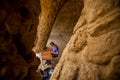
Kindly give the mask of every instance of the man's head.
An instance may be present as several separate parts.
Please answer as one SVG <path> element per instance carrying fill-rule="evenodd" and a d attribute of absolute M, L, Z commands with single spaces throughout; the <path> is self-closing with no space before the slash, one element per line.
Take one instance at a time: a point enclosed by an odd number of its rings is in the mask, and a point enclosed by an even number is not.
<path fill-rule="evenodd" d="M 54 42 L 50 42 L 50 45 L 53 46 L 56 44 Z"/>

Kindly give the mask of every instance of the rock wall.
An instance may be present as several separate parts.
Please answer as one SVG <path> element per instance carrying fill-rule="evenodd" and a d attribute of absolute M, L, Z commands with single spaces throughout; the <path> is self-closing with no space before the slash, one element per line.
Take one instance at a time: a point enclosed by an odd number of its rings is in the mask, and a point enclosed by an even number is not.
<path fill-rule="evenodd" d="M 45 47 L 50 35 L 52 28 L 57 35 L 58 33 L 58 37 L 61 36 L 64 41 L 68 42 L 69 39 L 72 34 L 73 29 L 80 15 L 81 11 L 82 7 L 83 9 L 83 4 L 81 0 L 55 0 L 57 1 L 52 0 L 46 1 L 48 0 L 41 0 L 41 7 L 42 9 L 40 17 L 40 25 L 38 26 L 37 33 L 38 31 L 37 36 L 35 43 L 35 47 L 33 49 L 34 52 L 38 52 L 42 50 Z"/>
<path fill-rule="evenodd" d="M 33 49 L 34 52 L 38 52 L 42 50 L 43 50 L 44 46 L 45 48 L 51 31 L 57 15 L 61 9 L 62 7 L 68 0 L 48 0 L 50 1 L 46 0 L 40 0 L 41 6 L 41 8 L 42 12 L 41 10 L 40 21 L 40 26 L 39 24 L 37 31 L 38 29 L 37 34 L 37 38 L 35 43 L 35 47 Z"/>
<path fill-rule="evenodd" d="M 120 53 L 120 26 L 119 28 L 120 22 L 120 0 L 39 0 L 34 0 L 30 1 L 26 0 L 25 1 L 21 0 L 1 0 L 0 3 L 0 60 L 0 80 L 41 80 L 40 75 L 36 71 L 39 62 L 32 51 L 31 52 L 35 38 L 36 33 L 37 35 L 35 45 L 33 49 L 36 53 L 41 50 L 45 47 L 51 31 L 53 26 L 56 30 L 61 31 L 58 33 L 64 33 L 60 35 L 67 34 L 63 37 L 70 36 L 65 39 L 68 39 L 72 35 L 65 49 L 59 62 L 56 67 L 54 72 L 50 80 L 119 80 L 120 72 Z M 38 28 L 37 27 L 39 20 L 39 14 L 40 14 L 40 21 Z M 41 11 L 41 15 L 40 13 L 40 9 Z M 73 31 L 73 35 L 71 32 Z M 73 29 L 74 27 L 74 32 Z M 40 8 L 41 5 L 41 9 Z"/>
<path fill-rule="evenodd" d="M 83 7 L 83 2 L 79 0 L 70 0 L 65 3 L 64 4 L 61 9 L 57 15 L 54 23 L 53 26 L 50 36 L 47 43 L 47 46 L 51 46 L 48 44 L 52 41 L 56 43 L 54 44 L 57 44 L 59 48 L 59 57 L 53 60 L 52 63 L 53 61 L 53 66 L 58 63 L 59 59 L 60 58 L 62 53 L 64 49 L 72 34 L 74 27 L 80 16 L 81 10 Z"/>
<path fill-rule="evenodd" d="M 82 10 L 81 15 L 76 25 L 75 26 L 72 37 L 70 39 L 66 47 L 63 52 L 63 54 L 59 62 L 56 67 L 54 72 L 51 78 L 51 80 L 120 80 L 120 55 L 120 42 L 119 44 L 120 38 L 120 0 L 83 0 L 84 4 L 84 6 Z"/>
<path fill-rule="evenodd" d="M 0 80 L 40 80 L 40 74 L 36 73 L 37 65 L 38 67 L 39 62 L 35 56 L 35 55 L 32 51 L 32 49 L 35 37 L 37 30 L 37 26 L 39 21 L 38 16 L 39 18 L 40 8 L 40 1 L 38 0 L 30 0 L 32 1 L 26 0 L 0 0 Z"/>
<path fill-rule="evenodd" d="M 64 4 L 56 17 L 56 19 L 53 26 L 53 31 L 52 29 L 53 33 L 59 34 L 58 35 L 58 39 L 60 35 L 61 37 L 62 35 L 62 39 L 67 42 L 68 42 L 73 32 L 74 27 L 79 18 L 81 13 L 81 9 L 83 8 L 83 1 L 79 0 L 70 0 L 68 1 Z"/>

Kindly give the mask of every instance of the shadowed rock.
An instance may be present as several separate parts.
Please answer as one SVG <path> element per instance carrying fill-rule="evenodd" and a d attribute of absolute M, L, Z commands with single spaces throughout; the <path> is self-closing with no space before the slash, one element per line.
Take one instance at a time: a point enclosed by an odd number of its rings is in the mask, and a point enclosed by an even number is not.
<path fill-rule="evenodd" d="M 38 19 L 40 11 L 40 7 L 39 0 L 31 0 L 33 1 L 25 0 L 27 1 L 19 0 L 0 0 L 0 80 L 40 80 L 40 75 L 35 71 L 37 68 L 39 64 L 39 62 L 35 56 L 36 55 L 32 52 L 33 42 L 34 42 L 37 29 L 37 24 L 38 26 L 39 19 Z"/>

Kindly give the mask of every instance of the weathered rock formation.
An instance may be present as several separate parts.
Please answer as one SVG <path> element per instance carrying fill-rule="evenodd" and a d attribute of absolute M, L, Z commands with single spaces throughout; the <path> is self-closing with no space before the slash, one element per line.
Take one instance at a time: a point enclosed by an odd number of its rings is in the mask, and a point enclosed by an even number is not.
<path fill-rule="evenodd" d="M 36 38 L 35 45 L 33 51 L 37 52 L 42 50 L 45 47 L 51 31 L 53 27 L 56 32 L 60 35 L 67 41 L 69 41 L 65 49 L 59 62 L 56 67 L 54 72 L 50 80 L 120 80 L 120 53 L 120 26 L 119 28 L 120 22 L 120 0 L 39 0 L 1 0 L 0 3 L 0 80 L 40 80 L 40 75 L 35 71 L 39 63 L 39 62 L 35 56 L 35 54 L 31 51 L 32 49 L 35 38 Z M 40 18 L 40 23 L 37 29 L 39 18 Z M 73 36 L 70 38 L 71 34 Z M 41 14 L 40 12 L 41 9 Z M 40 13 L 40 17 L 39 16 Z"/>
<path fill-rule="evenodd" d="M 53 0 L 48 0 L 50 1 L 46 0 L 40 0 L 41 6 L 41 8 L 42 12 L 41 10 L 40 21 L 40 25 L 38 27 L 36 43 L 34 44 L 36 44 L 33 50 L 36 52 L 43 50 L 43 49 L 46 45 L 48 39 L 51 31 L 52 29 L 52 27 L 56 18 L 56 16 L 61 8 L 62 6 L 67 0 L 55 0 L 57 1 Z"/>
<path fill-rule="evenodd" d="M 32 49 L 36 34 L 37 30 L 37 26 L 39 21 L 40 5 L 40 1 L 38 0 L 4 0 L 0 0 L 0 80 L 40 80 L 40 76 L 35 70 L 37 69 L 39 62 L 32 51 Z"/>
<path fill-rule="evenodd" d="M 53 31 L 54 29 L 56 33 L 54 34 L 58 33 L 57 34 L 62 36 L 65 41 L 68 42 L 68 39 L 69 41 L 71 34 L 72 36 L 72 33 L 74 26 L 76 23 L 80 15 L 81 11 L 82 7 L 83 9 L 83 4 L 81 0 L 48 0 L 50 1 L 44 0 L 40 0 L 41 4 L 41 8 L 42 12 L 41 10 L 40 21 L 40 26 L 39 24 L 37 31 L 38 29 L 37 38 L 35 44 L 35 46 L 33 50 L 36 52 L 40 51 L 45 47 L 51 32 L 53 26 Z"/>
<path fill-rule="evenodd" d="M 42 10 L 40 22 L 41 23 L 39 27 L 38 28 L 37 41 L 36 49 L 40 50 L 45 47 L 51 30 L 54 23 L 54 29 L 55 27 L 59 31 L 64 33 L 61 35 L 65 34 L 65 28 L 69 30 L 70 27 L 70 33 L 74 27 L 74 29 L 73 34 L 68 43 L 59 62 L 56 67 L 53 75 L 52 76 L 51 80 L 119 80 L 120 72 L 119 67 L 120 69 L 119 60 L 120 46 L 119 42 L 120 38 L 120 26 L 119 28 L 120 22 L 120 0 L 70 0 L 66 1 L 66 2 L 58 0 L 54 1 L 54 0 L 47 1 L 45 0 L 43 1 L 41 0 Z M 75 5 L 72 6 L 77 6 L 76 8 L 80 10 L 79 12 L 75 12 L 75 14 L 77 13 L 78 14 L 76 19 L 72 18 L 73 19 L 68 18 L 68 25 L 66 19 L 64 22 L 64 16 L 66 8 L 68 12 L 69 11 L 73 8 L 65 7 L 67 3 L 71 4 L 70 1 Z M 78 21 L 75 26 L 76 27 L 69 25 L 69 21 L 75 23 L 73 23 L 74 25 L 78 18 L 80 19 Z M 72 13 L 67 16 L 73 15 Z M 78 7 L 78 5 L 79 1 L 80 3 Z M 63 27 L 64 25 L 68 27 Z"/>
<path fill-rule="evenodd" d="M 83 8 L 79 19 L 74 29 L 73 34 L 65 49 L 61 58 L 55 69 L 54 73 L 52 76 L 51 80 L 120 80 L 120 55 L 120 42 L 119 44 L 120 38 L 120 0 L 83 0 L 84 4 L 84 8 Z"/>
<path fill-rule="evenodd" d="M 67 43 L 68 41 L 69 40 L 71 36 L 75 25 L 79 18 L 81 13 L 81 9 L 83 8 L 83 2 L 80 0 L 70 0 L 64 4 L 62 8 L 59 12 L 57 16 L 53 26 L 53 30 L 57 32 L 55 33 L 58 34 L 63 37 L 61 38 L 64 39 Z"/>

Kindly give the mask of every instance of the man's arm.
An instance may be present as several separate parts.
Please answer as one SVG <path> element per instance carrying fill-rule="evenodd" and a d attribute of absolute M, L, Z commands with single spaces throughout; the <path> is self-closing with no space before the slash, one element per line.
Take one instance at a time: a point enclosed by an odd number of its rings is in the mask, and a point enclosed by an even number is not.
<path fill-rule="evenodd" d="M 56 54 L 58 54 L 58 52 L 55 52 L 51 51 L 51 53 Z"/>

